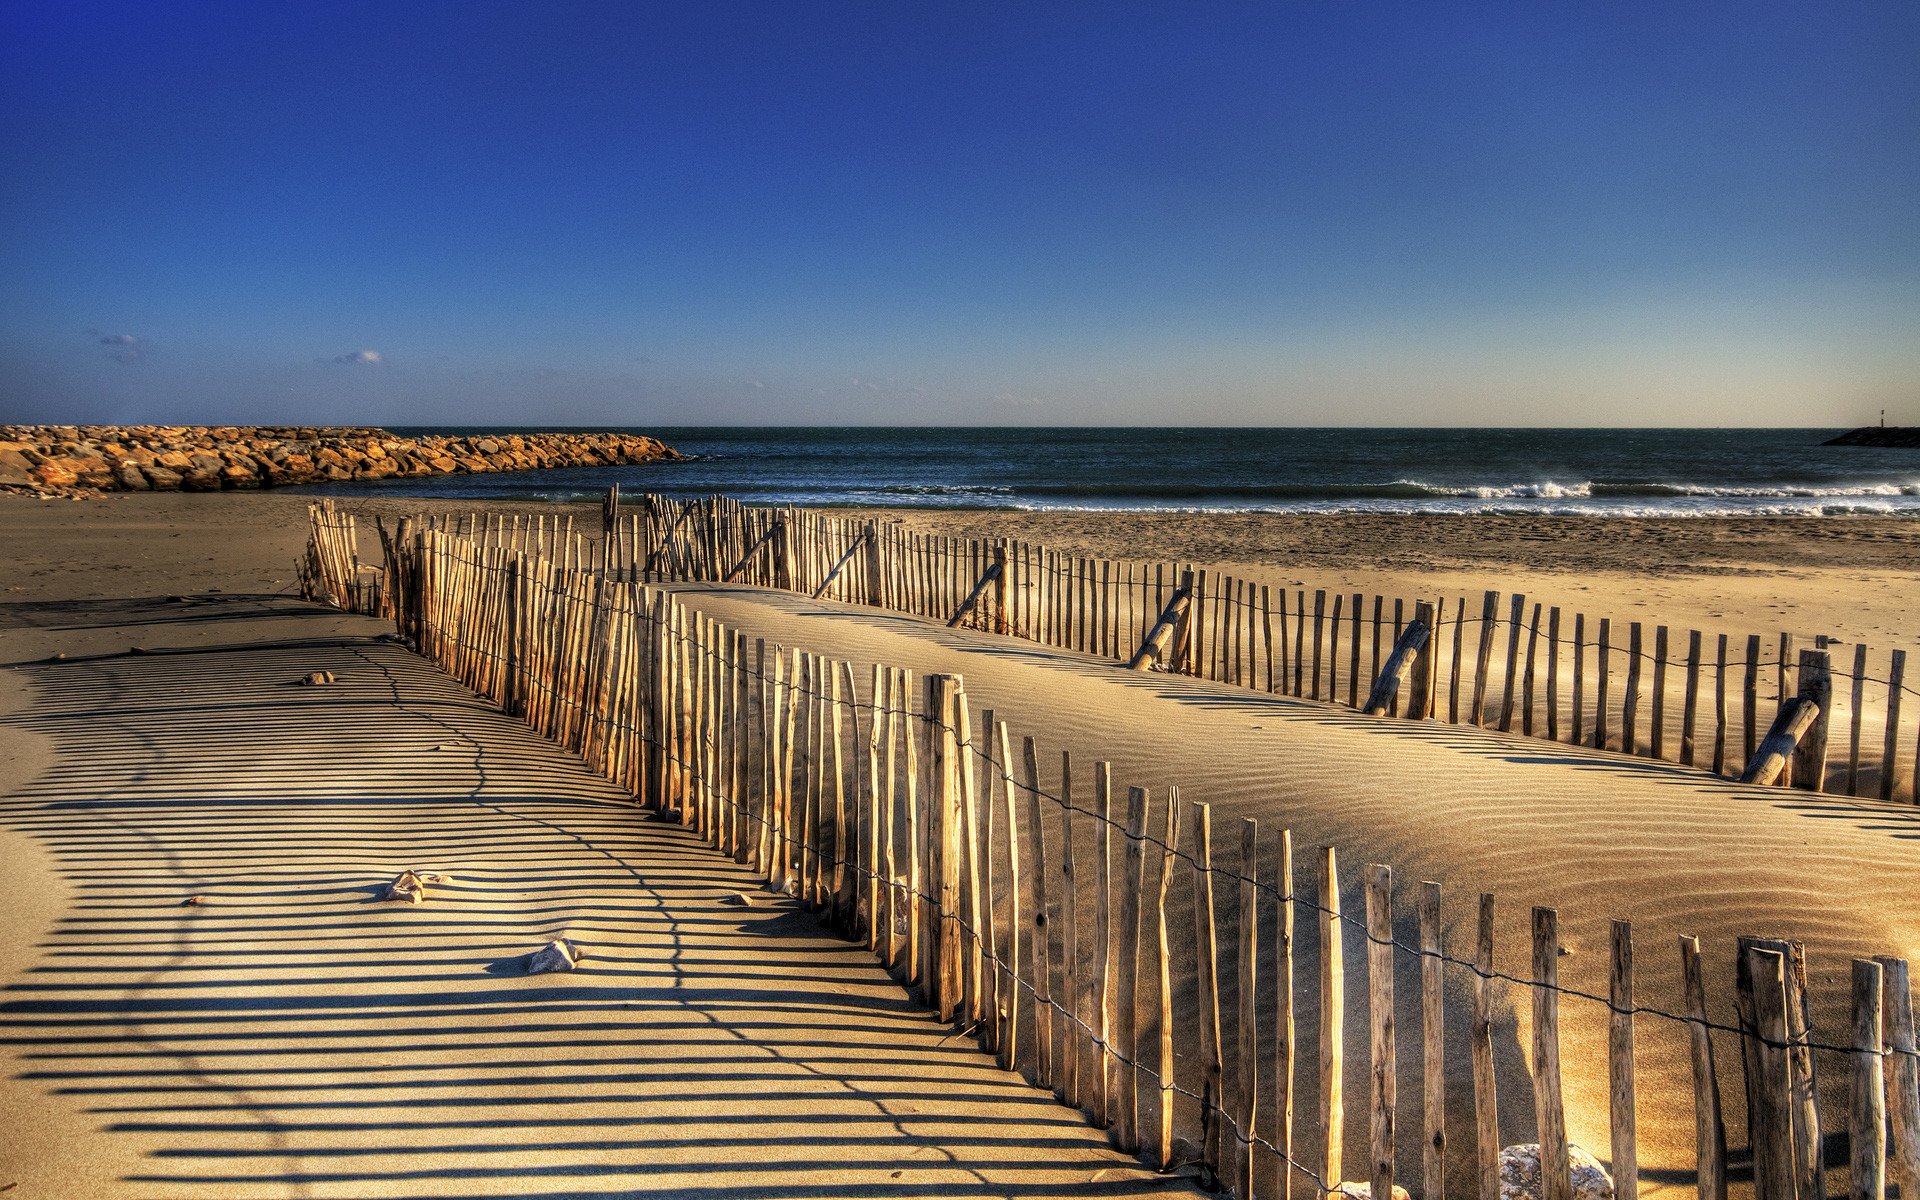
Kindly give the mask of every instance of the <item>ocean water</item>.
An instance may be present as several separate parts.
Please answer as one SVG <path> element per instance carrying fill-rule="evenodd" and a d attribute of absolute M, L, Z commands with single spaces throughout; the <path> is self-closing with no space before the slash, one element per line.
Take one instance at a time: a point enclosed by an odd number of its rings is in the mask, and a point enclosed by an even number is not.
<path fill-rule="evenodd" d="M 1920 450 L 1821 447 L 1837 430 L 1260 429 L 702 428 L 645 427 L 692 458 L 682 463 L 334 485 L 330 490 L 454 498 L 568 498 L 600 494 L 614 481 L 626 492 L 654 491 L 683 497 L 719 492 L 753 503 L 1066 510 L 1124 509 L 1205 512 L 1479 513 L 1578 515 L 1920 515 Z M 478 429 L 394 428 L 405 433 L 482 432 Z"/>

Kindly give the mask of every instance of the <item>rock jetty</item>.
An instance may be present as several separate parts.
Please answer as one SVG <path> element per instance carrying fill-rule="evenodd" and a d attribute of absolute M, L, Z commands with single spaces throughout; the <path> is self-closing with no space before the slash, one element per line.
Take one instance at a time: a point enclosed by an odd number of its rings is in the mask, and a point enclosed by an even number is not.
<path fill-rule="evenodd" d="M 402 437 L 382 429 L 356 427 L 0 426 L 0 490 L 55 496 L 88 496 L 113 491 L 215 491 L 348 481 L 634 464 L 680 459 L 682 455 L 651 436 L 601 432 Z"/>
<path fill-rule="evenodd" d="M 1855 429 L 1821 443 L 1826 446 L 1844 446 L 1898 448 L 1920 448 L 1920 428 L 1905 427 L 1870 426 Z"/>

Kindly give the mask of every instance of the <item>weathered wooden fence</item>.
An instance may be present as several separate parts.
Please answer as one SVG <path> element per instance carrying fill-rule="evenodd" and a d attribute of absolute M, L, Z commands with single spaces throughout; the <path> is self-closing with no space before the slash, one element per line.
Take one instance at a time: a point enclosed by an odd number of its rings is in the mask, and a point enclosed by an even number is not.
<path fill-rule="evenodd" d="M 1906 653 L 1781 634 L 1735 636 L 1569 613 L 1518 594 L 1419 598 L 1272 587 L 1180 562 L 1145 563 L 1072 556 L 1016 539 L 960 539 L 916 532 L 902 525 L 798 509 L 752 508 L 721 496 L 686 501 L 650 495 L 625 503 L 599 543 L 605 565 L 646 579 L 741 582 L 892 609 L 1114 659 L 1136 660 L 1172 604 L 1181 610 L 1164 649 L 1141 666 L 1361 708 L 1423 603 L 1428 640 L 1383 710 L 1682 763 L 1736 778 L 1752 777 L 1766 735 L 1797 696 L 1821 691 L 1818 714 L 1771 773 L 1750 780 L 1920 803 L 1915 784 L 1920 747 L 1920 706 L 1905 679 Z M 477 533 L 519 546 L 565 546 L 557 519 L 526 524 L 494 516 Z"/>
<path fill-rule="evenodd" d="M 1415 1195 L 1495 1198 L 1504 1139 L 1494 1051 L 1496 988 L 1515 990 L 1531 1013 L 1532 1136 L 1547 1200 L 1574 1197 L 1561 1077 L 1561 1004 L 1596 1005 L 1606 1021 L 1608 1163 L 1616 1197 L 1638 1195 L 1636 1044 L 1651 1033 L 1685 1040 L 1691 1071 L 1697 1195 L 1714 1200 L 1747 1187 L 1762 1200 L 1885 1196 L 1888 1176 L 1920 1195 L 1920 1074 L 1906 961 L 1854 959 L 1850 1028 L 1816 1035 L 1809 1021 L 1807 959 L 1796 943 L 1746 937 L 1733 947 L 1735 1011 L 1710 1013 L 1707 959 L 1694 938 L 1679 939 L 1683 992 L 1655 1004 L 1636 991 L 1632 929 L 1612 923 L 1606 995 L 1560 984 L 1557 913 L 1534 908 L 1524 974 L 1497 966 L 1493 896 L 1478 896 L 1472 950 L 1447 946 L 1438 884 L 1396 889 L 1388 865 L 1364 865 L 1357 894 L 1331 847 L 1308 848 L 1297 865 L 1291 836 L 1242 821 L 1217 848 L 1208 806 L 1116 781 L 1108 764 L 1052 758 L 974 705 L 959 677 L 853 665 L 747 638 L 636 578 L 638 557 L 679 553 L 668 540 L 596 549 L 580 535 L 461 533 L 423 519 L 387 532 L 386 587 L 347 598 L 393 616 L 401 633 L 463 682 L 812 908 L 848 937 L 861 940 L 939 1013 L 1153 1164 L 1193 1167 L 1239 1197 L 1325 1195 L 1356 1179 L 1386 1197 L 1397 1181 Z M 823 523 L 765 570 L 783 586 L 818 587 L 858 546 Z M 351 525 L 315 514 L 310 595 L 335 598 Z M 783 516 L 763 513 L 727 539 L 700 523 L 708 567 L 744 560 Z M 1736 1074 L 1745 1130 L 1726 1128 L 1721 1081 Z M 1412 993 L 1421 1003 L 1403 1051 L 1394 997 Z M 1401 1055 L 1419 1056 L 1419 1095 L 1397 1094 Z M 1366 1044 L 1347 1047 L 1349 993 L 1366 1014 Z M 1348 1056 L 1368 1063 L 1366 1094 L 1344 1094 Z M 921 581 L 962 599 L 972 586 L 958 570 Z M 1465 1095 L 1446 1068 L 1463 1043 L 1472 1068 Z M 1447 1012 L 1449 981 L 1471 992 L 1471 1013 Z M 1455 1139 L 1449 1106 L 1470 1112 L 1471 1138 Z M 1828 1134 L 1844 1130 L 1847 1160 L 1830 1163 Z M 1420 1129 L 1416 1154 L 1402 1147 L 1402 1123 Z"/>

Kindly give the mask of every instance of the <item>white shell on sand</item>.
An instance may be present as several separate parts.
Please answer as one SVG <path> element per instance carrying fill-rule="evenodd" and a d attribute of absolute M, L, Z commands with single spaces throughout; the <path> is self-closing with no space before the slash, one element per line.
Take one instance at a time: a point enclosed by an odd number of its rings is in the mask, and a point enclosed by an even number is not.
<path fill-rule="evenodd" d="M 388 885 L 385 898 L 390 901 L 419 904 L 427 898 L 427 885 L 451 885 L 454 881 L 453 876 L 432 872 L 422 872 L 409 869 L 403 872 Z"/>
<path fill-rule="evenodd" d="M 1538 1144 L 1529 1143 L 1510 1146 L 1501 1151 L 1499 1161 L 1500 1200 L 1539 1200 L 1543 1196 Z M 1577 1145 L 1569 1145 L 1570 1172 L 1575 1200 L 1612 1200 L 1614 1193 L 1612 1180 L 1602 1164 L 1591 1154 Z"/>

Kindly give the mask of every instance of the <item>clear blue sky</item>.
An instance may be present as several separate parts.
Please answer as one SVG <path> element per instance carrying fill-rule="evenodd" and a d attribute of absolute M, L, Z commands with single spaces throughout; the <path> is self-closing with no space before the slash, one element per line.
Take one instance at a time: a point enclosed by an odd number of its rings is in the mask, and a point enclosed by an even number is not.
<path fill-rule="evenodd" d="M 12 0 L 0 22 L 0 420 L 365 420 L 391 423 L 1856 424 L 1876 411 L 1920 424 L 1920 6 L 1913 3 L 1021 5 L 873 3 L 104 3 Z"/>

